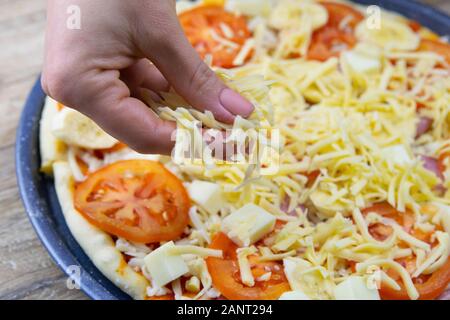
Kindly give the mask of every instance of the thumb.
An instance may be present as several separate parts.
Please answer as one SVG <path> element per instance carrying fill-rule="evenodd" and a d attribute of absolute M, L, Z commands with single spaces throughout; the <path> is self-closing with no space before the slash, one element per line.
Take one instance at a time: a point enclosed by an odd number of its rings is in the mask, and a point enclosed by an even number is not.
<path fill-rule="evenodd" d="M 186 37 L 179 22 L 175 12 L 164 20 L 165 25 L 158 30 L 163 34 L 159 34 L 154 42 L 147 37 L 152 37 L 152 32 L 141 34 L 140 39 L 142 45 L 140 47 L 144 53 L 157 67 L 176 91 L 179 94 L 191 105 L 195 108 L 201 111 L 209 110 L 213 113 L 217 120 L 227 123 L 232 123 L 236 115 L 247 117 L 253 112 L 254 108 L 250 102 L 240 95 L 226 86 L 207 65 L 203 62 Z M 148 28 L 153 28 L 154 33 L 154 26 L 148 26 Z"/>

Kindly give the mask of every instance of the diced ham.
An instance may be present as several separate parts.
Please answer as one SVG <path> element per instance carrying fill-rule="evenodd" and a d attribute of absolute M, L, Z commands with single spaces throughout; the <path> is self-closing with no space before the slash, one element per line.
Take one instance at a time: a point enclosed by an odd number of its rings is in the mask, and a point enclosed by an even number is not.
<path fill-rule="evenodd" d="M 443 181 L 445 180 L 444 173 L 443 175 L 444 169 L 438 159 L 432 157 L 426 156 L 421 156 L 422 161 L 423 160 L 424 164 L 424 168 L 434 173 L 439 178 Z M 434 187 L 434 191 L 438 194 L 440 195 L 444 195 L 445 194 L 447 190 L 443 184 L 439 183 Z"/>
<path fill-rule="evenodd" d="M 422 116 L 421 118 L 420 116 L 419 122 L 417 126 L 416 137 L 416 139 L 420 137 L 424 134 L 428 132 L 431 128 L 434 120 L 428 117 Z"/>
<path fill-rule="evenodd" d="M 424 164 L 424 168 L 425 168 L 430 171 L 431 171 L 437 175 L 441 180 L 444 180 L 444 177 L 441 166 L 440 165 L 438 159 L 431 157 L 422 155 L 421 158 L 423 160 Z"/>

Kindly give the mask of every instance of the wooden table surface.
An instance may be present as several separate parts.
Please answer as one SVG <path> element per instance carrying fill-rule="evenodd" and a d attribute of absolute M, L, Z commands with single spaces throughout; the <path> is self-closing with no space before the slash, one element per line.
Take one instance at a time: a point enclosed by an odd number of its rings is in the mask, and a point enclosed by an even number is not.
<path fill-rule="evenodd" d="M 45 22 L 45 0 L 0 0 L 0 106 L 2 113 L 0 120 L 0 299 L 88 299 L 80 290 L 69 290 L 66 285 L 67 278 L 56 266 L 40 242 L 32 228 L 22 206 L 17 187 L 15 174 L 14 157 L 15 132 L 25 98 L 32 86 L 41 69 L 44 37 L 43 33 Z M 427 2 L 450 13 L 450 0 L 427 0 Z"/>

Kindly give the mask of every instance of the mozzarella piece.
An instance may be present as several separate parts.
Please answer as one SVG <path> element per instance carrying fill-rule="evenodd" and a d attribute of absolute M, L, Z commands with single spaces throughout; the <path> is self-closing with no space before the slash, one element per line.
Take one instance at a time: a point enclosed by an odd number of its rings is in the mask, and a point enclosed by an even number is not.
<path fill-rule="evenodd" d="M 158 287 L 162 287 L 175 280 L 187 273 L 189 269 L 187 265 L 181 256 L 170 252 L 175 246 L 172 241 L 165 244 L 147 255 L 144 259 L 146 269 L 151 277 L 152 282 Z"/>
<path fill-rule="evenodd" d="M 354 51 L 349 51 L 344 53 L 344 57 L 353 70 L 357 72 L 362 73 L 370 72 L 379 70 L 381 66 L 380 60 L 376 58 L 366 56 Z"/>
<path fill-rule="evenodd" d="M 310 300 L 310 298 L 303 292 L 299 290 L 294 290 L 296 291 L 289 291 L 284 293 L 280 296 L 279 300 Z"/>
<path fill-rule="evenodd" d="M 186 186 L 191 199 L 211 214 L 217 214 L 221 208 L 225 207 L 225 202 L 222 196 L 222 192 L 221 187 L 217 184 L 204 181 L 197 180 Z"/>
<path fill-rule="evenodd" d="M 276 219 L 275 217 L 260 207 L 253 204 L 248 204 L 226 217 L 222 223 L 222 231 L 227 234 L 230 239 L 238 245 L 242 247 L 246 247 L 256 242 L 272 231 L 275 225 Z"/>
<path fill-rule="evenodd" d="M 52 132 L 54 136 L 69 145 L 90 149 L 105 149 L 113 147 L 118 141 L 105 132 L 93 121 L 79 112 L 70 108 L 63 108 L 54 118 L 52 124 Z"/>
<path fill-rule="evenodd" d="M 345 280 L 335 287 L 334 291 L 335 299 L 338 300 L 380 300 L 379 292 L 376 288 L 370 289 L 367 284 L 363 277 L 355 276 L 351 276 Z"/>
<path fill-rule="evenodd" d="M 382 152 L 383 156 L 389 161 L 394 164 L 396 164 L 403 165 L 412 163 L 413 161 L 412 157 L 411 157 L 406 148 L 402 145 L 396 145 L 394 146 L 387 147 L 382 150 Z"/>

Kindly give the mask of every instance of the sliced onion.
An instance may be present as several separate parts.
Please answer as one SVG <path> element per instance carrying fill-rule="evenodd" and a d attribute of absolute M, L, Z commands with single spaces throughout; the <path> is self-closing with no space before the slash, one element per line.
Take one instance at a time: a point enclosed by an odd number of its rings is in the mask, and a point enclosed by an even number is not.
<path fill-rule="evenodd" d="M 422 116 L 421 118 L 420 116 L 419 122 L 417 126 L 416 136 L 416 140 L 418 138 L 429 131 L 430 130 L 434 120 L 428 117 Z"/>
<path fill-rule="evenodd" d="M 442 180 L 444 180 L 444 176 L 443 173 L 440 168 L 439 161 L 438 159 L 431 157 L 422 155 L 421 158 L 423 160 L 424 164 L 424 168 L 434 173 L 438 177 Z"/>

